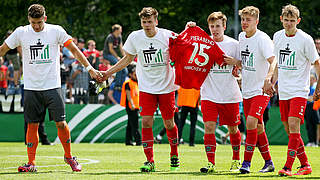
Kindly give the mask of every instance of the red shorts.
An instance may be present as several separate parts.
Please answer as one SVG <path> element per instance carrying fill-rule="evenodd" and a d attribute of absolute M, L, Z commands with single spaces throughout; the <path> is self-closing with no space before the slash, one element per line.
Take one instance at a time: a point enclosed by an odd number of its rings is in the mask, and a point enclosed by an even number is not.
<path fill-rule="evenodd" d="M 175 110 L 176 110 L 175 103 L 175 93 L 173 92 L 166 94 L 152 94 L 140 91 L 139 94 L 139 102 L 141 111 L 140 114 L 142 116 L 153 116 L 159 104 L 159 108 L 163 119 L 166 120 L 173 118 Z"/>
<path fill-rule="evenodd" d="M 279 100 L 279 104 L 281 119 L 281 121 L 288 121 L 288 117 L 297 117 L 301 119 L 300 125 L 304 123 L 304 114 L 306 106 L 307 100 L 304 98 L 300 97 L 296 97 L 288 100 Z"/>
<path fill-rule="evenodd" d="M 270 98 L 269 96 L 258 95 L 248 99 L 243 99 L 243 107 L 246 120 L 249 115 L 254 117 L 258 119 L 258 123 L 261 124 L 262 124 L 263 120 L 263 115 L 266 108 L 269 102 Z"/>
<path fill-rule="evenodd" d="M 240 118 L 239 107 L 239 103 L 233 103 L 221 104 L 212 102 L 208 100 L 202 100 L 201 103 L 201 111 L 203 115 L 203 121 L 205 122 L 212 121 L 217 122 L 218 114 L 219 116 L 219 126 L 223 125 L 236 126 L 240 124 L 241 123 Z"/>

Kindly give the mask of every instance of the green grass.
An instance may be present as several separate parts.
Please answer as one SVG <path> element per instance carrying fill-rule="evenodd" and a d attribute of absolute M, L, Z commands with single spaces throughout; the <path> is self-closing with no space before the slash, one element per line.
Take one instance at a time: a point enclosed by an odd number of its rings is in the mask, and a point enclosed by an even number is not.
<path fill-rule="evenodd" d="M 38 167 L 38 173 L 17 173 L 17 167 L 23 163 L 27 162 L 26 148 L 23 143 L 0 143 L 0 179 L 96 179 L 169 179 L 244 179 L 283 179 L 286 177 L 278 177 L 277 173 L 285 164 L 287 146 L 271 146 L 270 148 L 272 157 L 277 170 L 273 173 L 268 173 L 262 174 L 257 172 L 262 167 L 264 163 L 259 153 L 258 149 L 256 149 L 253 159 L 251 170 L 253 173 L 242 175 L 228 171 L 231 164 L 232 151 L 230 145 L 221 145 L 217 146 L 216 157 L 216 165 L 218 172 L 215 174 L 200 174 L 199 169 L 207 164 L 207 159 L 205 154 L 203 145 L 198 144 L 194 147 L 190 147 L 186 145 L 180 145 L 179 149 L 181 165 L 180 171 L 174 172 L 169 172 L 169 151 L 170 149 L 168 144 L 155 145 L 154 150 L 156 166 L 156 172 L 152 173 L 140 173 L 139 168 L 145 160 L 142 147 L 132 146 L 126 146 L 123 144 L 113 144 L 109 143 L 103 144 L 72 144 L 72 149 L 73 155 L 78 157 L 79 162 L 83 165 L 83 172 L 73 173 L 70 167 L 64 163 L 62 145 L 46 146 L 39 145 L 37 152 L 37 166 L 50 166 L 48 167 Z M 296 178 L 320 179 L 320 148 L 310 147 L 306 147 L 306 151 L 310 162 L 313 168 L 313 174 Z M 89 162 L 88 159 L 100 161 L 98 163 L 90 164 L 83 164 Z M 299 162 L 297 159 L 292 167 L 299 167 Z M 243 158 L 243 151 L 244 145 L 241 148 L 241 158 Z"/>

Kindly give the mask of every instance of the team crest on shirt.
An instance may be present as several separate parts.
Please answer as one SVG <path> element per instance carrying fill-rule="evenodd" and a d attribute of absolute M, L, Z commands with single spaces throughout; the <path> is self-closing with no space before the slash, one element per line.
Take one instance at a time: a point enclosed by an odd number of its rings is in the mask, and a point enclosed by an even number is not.
<path fill-rule="evenodd" d="M 35 45 L 30 45 L 30 59 L 29 64 L 44 64 L 51 63 L 53 62 L 49 55 L 49 44 L 46 45 L 46 46 L 42 43 L 40 39 L 39 40 L 38 38 L 37 43 L 33 44 Z"/>
<path fill-rule="evenodd" d="M 296 56 L 296 52 L 291 50 L 288 43 L 284 49 L 280 49 L 279 54 L 278 64 L 280 69 L 291 70 L 297 70 L 297 67 L 295 66 Z"/>
<path fill-rule="evenodd" d="M 248 71 L 256 71 L 254 67 L 254 54 L 249 51 L 248 45 L 247 44 L 245 51 L 241 51 L 241 56 L 243 68 L 244 69 Z"/>
<path fill-rule="evenodd" d="M 162 51 L 161 49 L 155 49 L 155 46 L 154 48 L 153 43 L 150 43 L 149 49 L 143 50 L 144 66 L 147 67 L 158 66 L 162 66 L 166 65 L 166 62 L 164 62 Z"/>
<path fill-rule="evenodd" d="M 231 71 L 228 67 L 227 69 L 227 65 L 225 64 L 221 66 L 219 65 L 215 62 L 214 63 L 210 70 L 210 73 L 220 73 L 218 74 L 223 73 L 223 74 L 226 73 L 231 73 Z"/>

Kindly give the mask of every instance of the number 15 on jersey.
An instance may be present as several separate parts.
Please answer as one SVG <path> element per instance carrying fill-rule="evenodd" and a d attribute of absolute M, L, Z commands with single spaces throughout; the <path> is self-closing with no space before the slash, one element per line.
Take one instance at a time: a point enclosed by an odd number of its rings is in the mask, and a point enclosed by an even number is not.
<path fill-rule="evenodd" d="M 209 58 L 208 53 L 207 55 L 204 51 L 204 49 L 210 49 L 211 47 L 204 44 L 194 42 L 192 45 L 194 46 L 194 48 L 191 56 L 188 62 L 189 64 L 193 63 L 193 61 L 199 66 L 204 66 L 209 62 Z M 200 56 L 204 57 L 204 62 L 200 62 L 197 57 L 196 59 L 195 56 L 198 54 Z"/>

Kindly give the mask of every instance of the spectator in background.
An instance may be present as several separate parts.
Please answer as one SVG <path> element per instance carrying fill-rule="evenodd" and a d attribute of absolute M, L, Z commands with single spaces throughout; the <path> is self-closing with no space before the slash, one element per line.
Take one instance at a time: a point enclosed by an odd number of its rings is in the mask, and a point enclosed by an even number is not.
<path fill-rule="evenodd" d="M 181 107 L 180 118 L 180 128 L 178 128 L 179 132 L 179 143 L 182 136 L 183 129 L 188 115 L 190 112 L 190 129 L 189 142 L 189 146 L 194 146 L 195 130 L 199 107 L 198 109 L 200 94 L 200 90 L 192 89 L 185 89 L 180 87 L 178 91 L 178 98 L 177 105 Z"/>
<path fill-rule="evenodd" d="M 5 94 L 10 95 L 14 95 L 16 92 L 15 88 L 16 86 L 15 87 L 14 76 L 14 67 L 12 63 L 12 60 L 9 60 L 9 63 L 7 71 L 7 83 L 8 87 L 7 88 L 7 93 Z M 21 93 L 20 89 L 16 91 L 20 93 L 19 94 Z"/>
<path fill-rule="evenodd" d="M 21 93 L 19 83 L 19 81 L 21 73 L 21 65 L 20 56 L 18 55 L 20 54 L 21 56 L 21 47 L 17 47 L 17 48 L 9 50 L 6 55 L 5 57 L 9 63 L 11 62 L 13 70 L 12 74 L 9 75 L 12 76 L 13 79 L 12 80 L 13 84 L 8 84 L 11 85 L 7 88 L 10 88 L 10 94 L 19 94 Z M 11 35 L 12 33 L 12 31 L 10 29 L 7 33 L 7 37 Z M 14 90 L 16 92 L 11 92 Z M 10 67 L 10 71 L 11 73 L 11 69 Z"/>
<path fill-rule="evenodd" d="M 7 73 L 8 67 L 4 65 L 4 60 L 1 56 L 0 59 L 0 94 L 6 94 L 7 86 Z"/>
<path fill-rule="evenodd" d="M 73 66 L 71 72 L 71 77 L 73 81 L 73 87 L 75 91 L 74 98 L 74 102 L 75 104 L 79 104 L 83 103 L 84 104 L 88 104 L 89 94 L 88 95 L 89 79 L 89 74 L 82 64 L 76 62 Z"/>
<path fill-rule="evenodd" d="M 98 50 L 96 50 L 96 42 L 94 40 L 90 40 L 86 43 L 88 44 L 88 49 L 84 50 L 84 52 L 83 52 L 85 56 L 86 56 L 90 63 L 94 68 L 97 68 L 99 63 L 99 54 L 100 54 Z"/>
<path fill-rule="evenodd" d="M 139 131 L 139 92 L 137 79 L 136 74 L 136 66 L 135 64 L 131 64 L 127 66 L 129 74 L 130 79 L 126 80 L 123 85 L 121 94 L 121 98 L 120 105 L 126 108 L 126 110 L 128 117 L 128 121 L 126 131 L 125 145 L 133 145 L 132 140 L 134 137 L 136 144 L 137 145 L 141 145 L 141 135 Z"/>
<path fill-rule="evenodd" d="M 84 52 L 86 50 L 85 47 L 85 42 L 83 38 L 79 38 L 78 41 L 77 45 L 78 47 L 81 51 L 82 52 Z"/>
<path fill-rule="evenodd" d="M 115 82 L 113 81 L 110 86 L 109 89 L 108 93 L 108 97 L 112 103 L 113 104 L 118 104 L 120 103 L 121 95 L 121 91 L 117 90 L 115 90 Z"/>
<path fill-rule="evenodd" d="M 111 66 L 109 61 L 106 59 L 102 57 L 100 57 L 99 71 L 104 71 L 108 70 Z M 108 97 L 108 92 L 109 88 L 105 88 L 101 91 L 103 92 L 100 92 L 99 96 L 103 96 L 103 100 L 99 100 L 99 103 L 105 104 L 109 104 L 111 103 L 109 98 Z"/>
<path fill-rule="evenodd" d="M 86 43 L 88 44 L 88 49 L 87 49 L 83 52 L 84 54 L 87 58 L 90 64 L 96 69 L 98 69 L 99 61 L 100 52 L 97 50 L 96 49 L 96 42 L 94 40 L 90 40 Z M 94 95 L 89 95 L 89 103 L 92 104 L 97 104 L 98 102 L 98 96 Z M 90 78 L 89 81 L 91 80 Z"/>
<path fill-rule="evenodd" d="M 318 54 L 320 54 L 320 38 L 316 38 L 315 41 L 316 51 L 317 49 Z"/>
<path fill-rule="evenodd" d="M 306 121 L 306 127 L 307 131 L 308 139 L 309 140 L 306 146 L 317 147 L 317 126 L 319 123 L 319 114 L 318 110 L 314 110 L 313 107 L 314 103 L 313 100 L 313 96 L 316 86 L 317 79 L 315 75 L 311 74 L 310 77 L 310 90 L 308 98 L 304 117 Z"/>
<path fill-rule="evenodd" d="M 111 65 L 113 65 L 117 63 L 125 54 L 123 48 L 122 37 L 121 35 L 122 31 L 122 27 L 118 24 L 116 24 L 112 26 L 112 31 L 107 37 L 105 41 L 104 46 L 103 54 L 104 58 L 110 61 Z M 115 83 L 114 87 L 115 86 L 114 90 L 116 91 L 120 91 L 121 93 L 121 88 L 123 83 L 126 79 L 128 72 L 126 68 L 125 68 L 120 71 L 116 73 L 116 76 L 114 81 Z"/>

